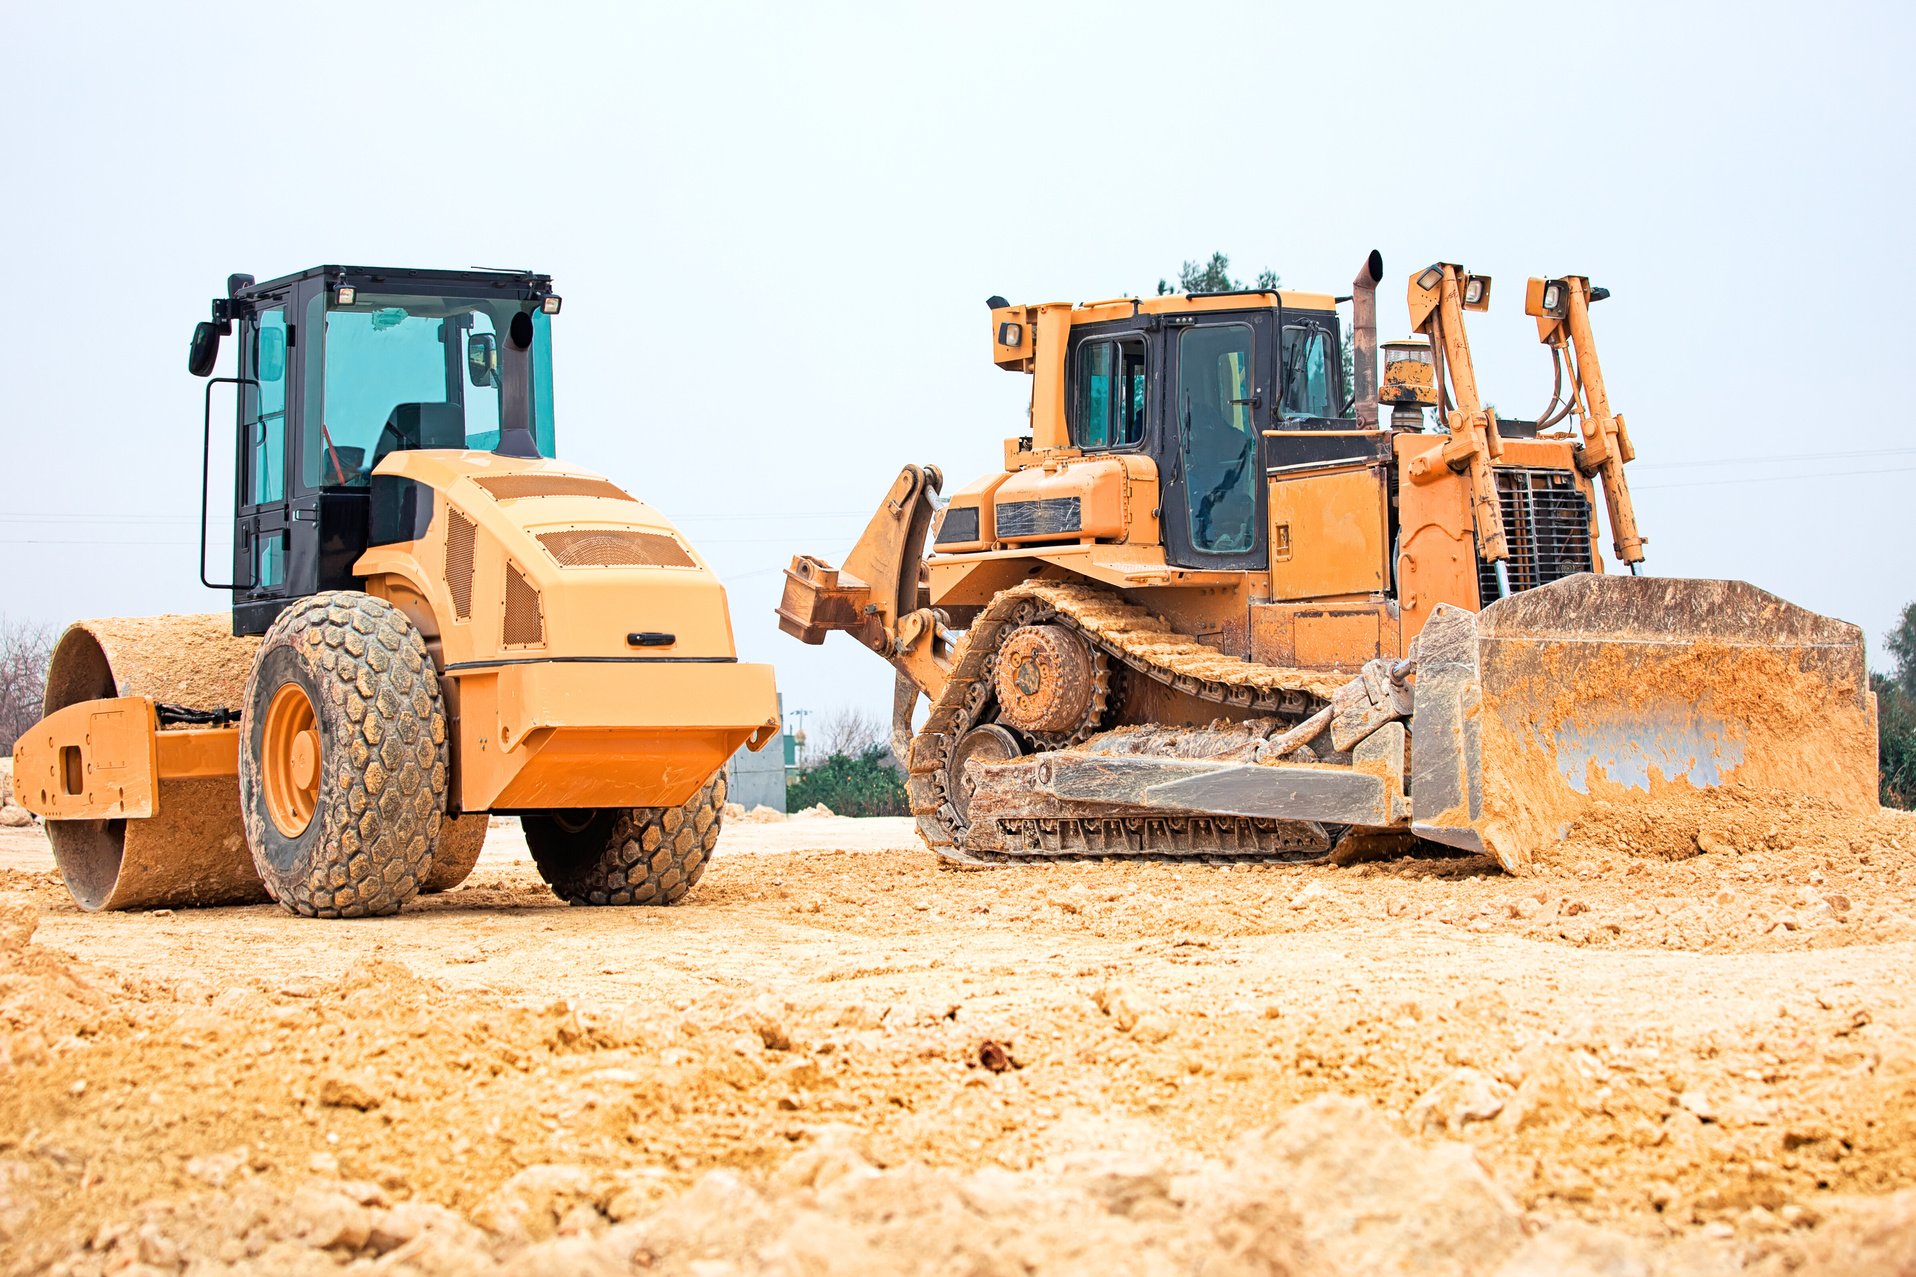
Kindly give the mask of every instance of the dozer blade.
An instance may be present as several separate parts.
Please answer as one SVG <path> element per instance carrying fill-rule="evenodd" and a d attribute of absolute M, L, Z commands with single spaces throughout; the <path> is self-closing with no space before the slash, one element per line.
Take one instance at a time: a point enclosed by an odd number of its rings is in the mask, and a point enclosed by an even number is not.
<path fill-rule="evenodd" d="M 1876 810 L 1876 725 L 1860 628 L 1794 606 L 1747 583 L 1583 574 L 1502 599 L 1475 615 L 1447 606 L 1437 609 L 1418 638 L 1411 786 L 1414 833 L 1440 843 L 1494 855 L 1508 871 L 1521 873 L 1600 803 L 1645 801 L 1667 806 L 1672 820 L 1704 820 L 1714 805 L 1811 797 L 1859 812 Z"/>

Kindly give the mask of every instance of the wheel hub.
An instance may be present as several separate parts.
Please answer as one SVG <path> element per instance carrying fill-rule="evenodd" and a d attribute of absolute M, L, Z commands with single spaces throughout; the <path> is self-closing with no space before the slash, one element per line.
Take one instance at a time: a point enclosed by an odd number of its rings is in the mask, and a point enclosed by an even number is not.
<path fill-rule="evenodd" d="M 291 681 L 278 689 L 269 703 L 262 725 L 260 748 L 260 769 L 267 812 L 282 835 L 292 839 L 302 835 L 311 823 L 317 804 L 320 769 L 320 747 L 315 710 L 304 689 Z"/>
<path fill-rule="evenodd" d="M 1094 657 L 1084 639 L 1066 626 L 1054 624 L 1022 625 L 1005 640 L 999 651 L 994 679 L 1001 720 L 1029 734 L 1073 733 L 1082 727 L 1092 713 L 1098 690 Z"/>

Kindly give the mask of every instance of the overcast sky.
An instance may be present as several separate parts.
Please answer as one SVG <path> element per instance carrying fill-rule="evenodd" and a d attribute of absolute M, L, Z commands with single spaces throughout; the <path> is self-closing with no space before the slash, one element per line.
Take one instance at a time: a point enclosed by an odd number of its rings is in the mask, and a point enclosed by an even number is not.
<path fill-rule="evenodd" d="M 1521 306 L 1525 275 L 1585 273 L 1614 293 L 1594 314 L 1608 383 L 1640 453 L 1631 475 L 1654 573 L 1742 578 L 1867 629 L 1873 648 L 1916 588 L 1916 446 L 1899 393 L 1910 384 L 1911 38 L 1909 5 L 1431 5 L 950 5 L 329 4 L 294 17 L 273 6 L 6 3 L 0 12 L 5 124 L 0 232 L 15 280 L 0 321 L 6 452 L 0 471 L 0 610 L 57 624 L 79 616 L 225 608 L 194 571 L 202 385 L 183 370 L 187 336 L 230 271 L 266 277 L 321 263 L 530 267 L 553 274 L 567 304 L 555 327 L 559 453 L 625 483 L 677 521 L 728 580 L 741 654 L 777 664 L 788 710 L 889 705 L 890 671 L 847 639 L 807 649 L 775 629 L 781 567 L 795 551 L 841 557 L 902 462 L 938 462 L 952 489 L 999 462 L 1002 438 L 1021 431 L 1029 382 L 989 363 L 986 296 L 1062 301 L 1149 290 L 1182 261 L 1222 249 L 1246 278 L 1268 265 L 1291 286 L 1343 293 L 1368 248 L 1383 251 L 1382 335 L 1404 329 L 1403 279 L 1438 258 L 1498 277 L 1492 308 L 1469 329 L 1484 393 L 1509 415 L 1533 416 L 1550 392 L 1549 363 Z"/>

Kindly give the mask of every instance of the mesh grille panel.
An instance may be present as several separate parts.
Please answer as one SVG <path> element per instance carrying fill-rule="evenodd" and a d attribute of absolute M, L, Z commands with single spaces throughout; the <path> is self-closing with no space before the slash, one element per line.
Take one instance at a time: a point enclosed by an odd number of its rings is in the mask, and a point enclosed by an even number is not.
<path fill-rule="evenodd" d="M 449 510 L 445 558 L 445 582 L 450 593 L 456 619 L 463 621 L 470 620 L 476 536 L 476 525 L 456 510 Z"/>
<path fill-rule="evenodd" d="M 509 646 L 537 645 L 543 643 L 543 623 L 540 594 L 515 567 L 508 565 L 506 570 L 505 589 L 505 608 L 502 629 L 502 643 Z"/>
<path fill-rule="evenodd" d="M 500 502 L 541 497 L 591 497 L 630 502 L 636 500 L 612 483 L 597 478 L 533 474 L 529 475 L 509 475 L 475 478 L 475 482 Z"/>
<path fill-rule="evenodd" d="M 566 567 L 610 566 L 615 567 L 633 566 L 691 568 L 697 565 L 678 540 L 668 534 L 624 529 L 586 529 L 557 531 L 539 535 L 538 540 L 557 562 Z"/>
<path fill-rule="evenodd" d="M 1082 527 L 1080 499 L 1075 497 L 999 503 L 995 506 L 996 530 L 999 539 L 1040 535 L 1063 535 L 1077 532 Z"/>
<path fill-rule="evenodd" d="M 978 539 L 980 528 L 980 510 L 978 506 L 960 507 L 947 507 L 936 543 L 941 544 L 974 542 Z"/>
<path fill-rule="evenodd" d="M 1537 588 L 1575 573 L 1594 571 L 1589 503 L 1566 471 L 1499 467 L 1494 470 L 1510 554 L 1507 569 L 1512 592 Z M 1486 604 L 1498 597 L 1494 563 L 1479 561 L 1480 594 Z"/>

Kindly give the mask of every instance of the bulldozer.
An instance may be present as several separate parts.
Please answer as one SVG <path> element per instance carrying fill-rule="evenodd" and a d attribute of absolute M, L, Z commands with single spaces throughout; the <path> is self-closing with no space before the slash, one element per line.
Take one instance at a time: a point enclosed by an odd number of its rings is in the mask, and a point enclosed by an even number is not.
<path fill-rule="evenodd" d="M 843 630 L 896 667 L 893 742 L 922 839 L 947 861 L 976 866 L 1095 856 L 1339 862 L 1418 850 L 1493 856 L 1506 872 L 1523 873 L 1601 805 L 1664 797 L 1730 803 L 1810 794 L 1848 810 L 1875 811 L 1875 712 L 1861 631 L 1736 581 L 1651 578 L 1628 484 L 1635 444 L 1605 385 L 1590 313 L 1609 293 L 1574 275 L 1528 279 L 1523 302 L 1555 372 L 1550 405 L 1532 421 L 1502 418 L 1478 390 L 1464 316 L 1489 308 L 1492 278 L 1439 261 L 1407 278 L 1408 337 L 1385 343 L 1379 379 L 1376 295 L 1384 263 L 1370 252 L 1346 295 L 1275 289 L 1024 305 L 989 298 L 992 362 L 1031 378 L 1029 431 L 1004 441 L 1003 465 L 944 498 L 936 466 L 906 465 L 841 567 L 809 554 L 792 559 L 778 612 L 781 629 L 808 644 Z M 1344 369 L 1341 303 L 1350 303 L 1350 364 Z M 1605 572 L 1603 524 L 1624 571 Z"/>
<path fill-rule="evenodd" d="M 779 730 L 772 668 L 737 660 L 724 587 L 688 540 L 656 509 L 603 476 L 555 458 L 552 331 L 562 303 L 547 274 L 324 266 L 266 281 L 234 274 L 189 345 L 189 372 L 207 379 L 201 455 L 201 584 L 230 594 L 229 612 L 77 622 L 61 634 L 50 661 L 43 717 L 13 748 L 17 800 L 41 817 L 71 896 L 86 911 L 276 901 L 302 916 L 355 917 L 395 913 L 420 894 L 454 888 L 474 868 L 491 814 L 518 814 L 537 869 L 559 897 L 576 904 L 672 904 L 698 882 L 718 836 L 725 798 L 724 762 L 742 745 L 761 749 Z M 235 400 L 232 559 L 207 576 L 216 392 Z M 238 333 L 236 375 L 212 378 L 222 340 Z"/>

